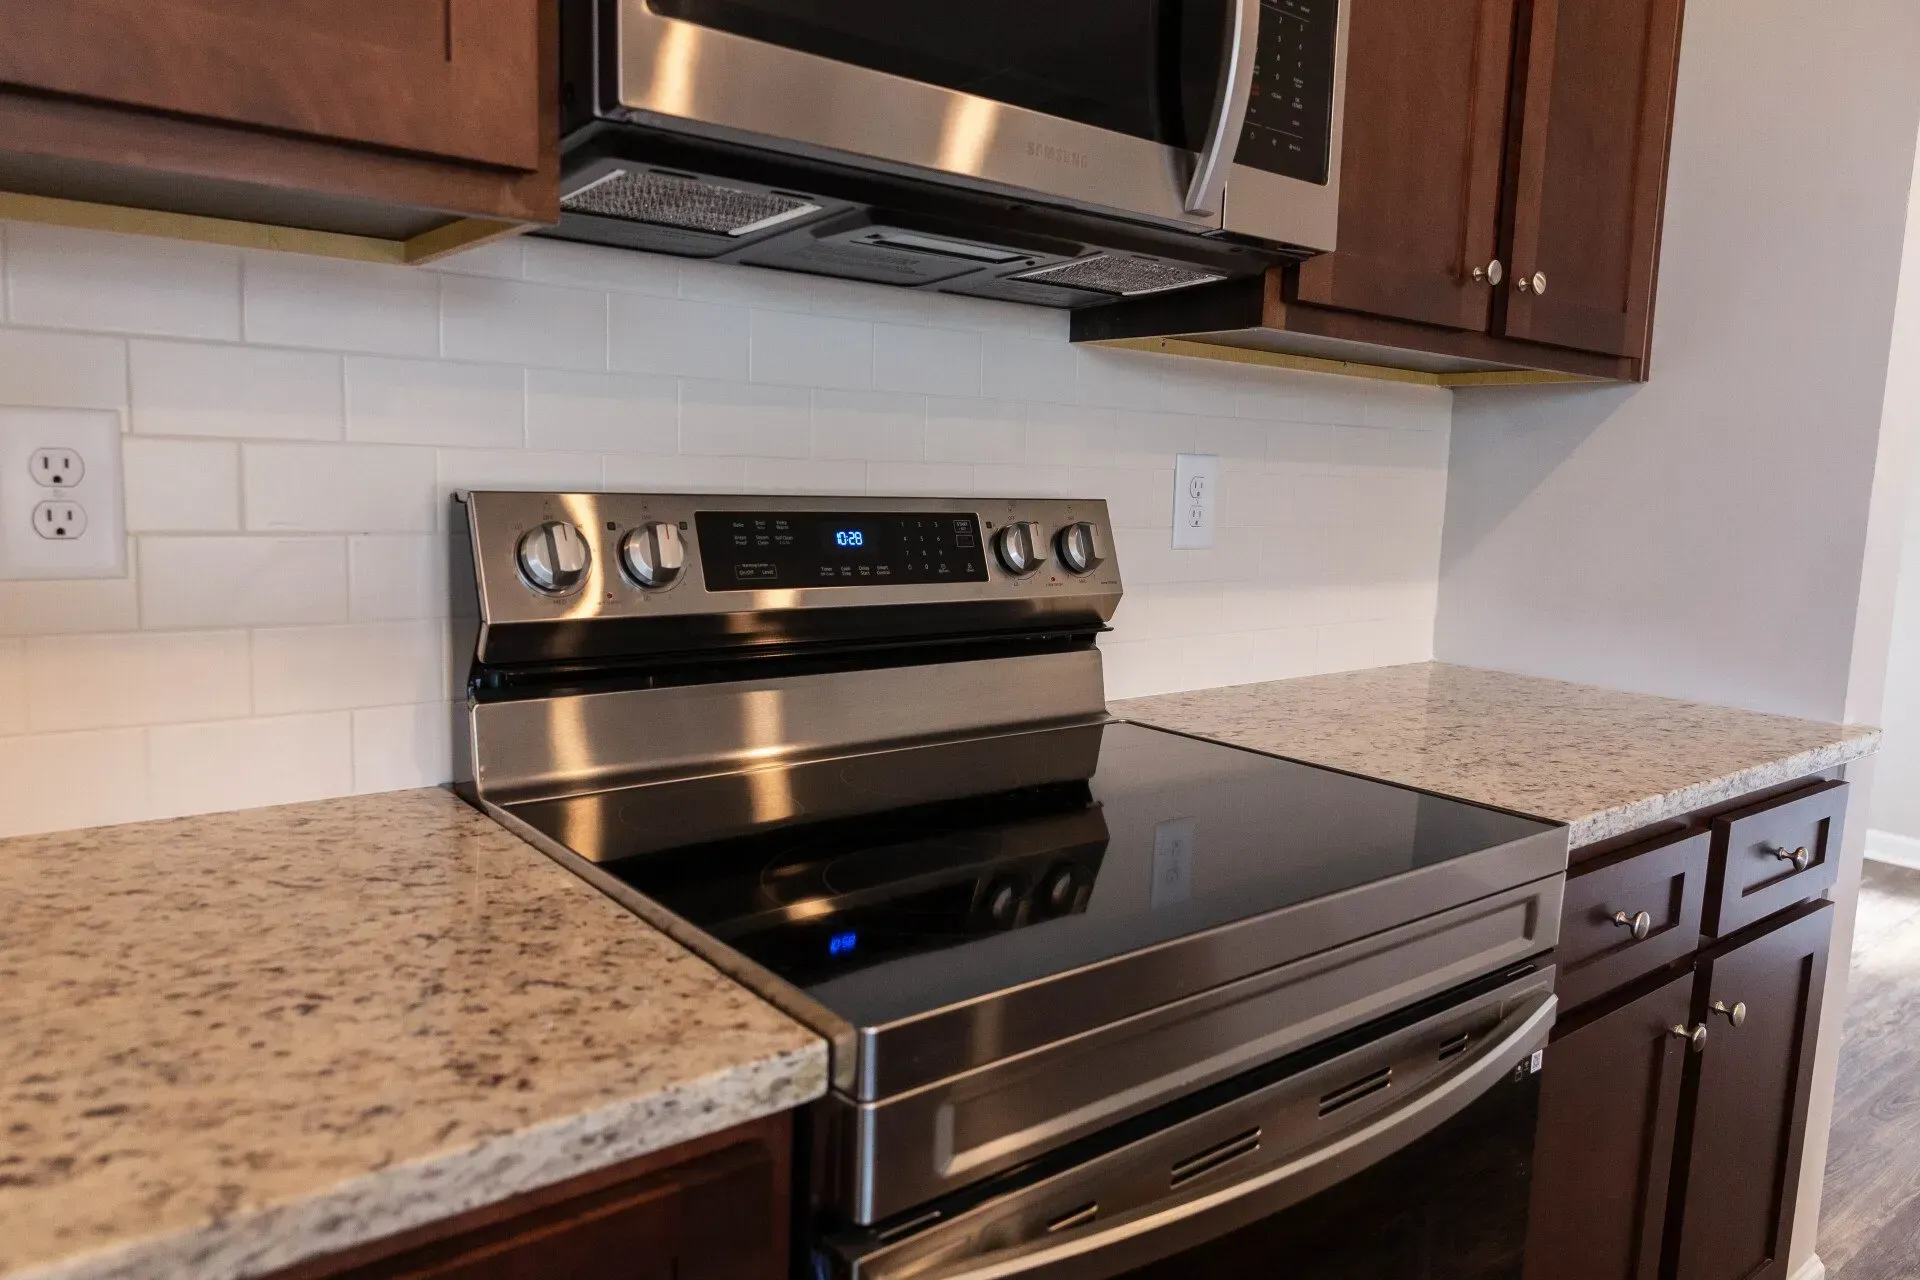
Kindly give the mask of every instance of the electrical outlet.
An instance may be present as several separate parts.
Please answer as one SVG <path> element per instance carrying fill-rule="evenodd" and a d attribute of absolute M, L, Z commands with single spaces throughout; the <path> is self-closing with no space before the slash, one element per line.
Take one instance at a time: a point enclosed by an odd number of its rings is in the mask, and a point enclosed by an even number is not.
<path fill-rule="evenodd" d="M 1176 549 L 1198 549 L 1213 547 L 1219 479 L 1219 459 L 1217 455 L 1201 454 L 1179 454 L 1176 458 L 1175 494 L 1172 546 Z"/>
<path fill-rule="evenodd" d="M 34 451 L 29 460 L 29 473 L 36 484 L 51 488 L 70 488 L 79 485 L 85 474 L 84 462 L 79 451 L 68 448 L 42 448 Z"/>
<path fill-rule="evenodd" d="M 34 508 L 32 520 L 33 529 L 41 538 L 51 541 L 76 541 L 85 534 L 88 522 L 84 507 L 71 500 L 41 502 Z"/>
<path fill-rule="evenodd" d="M 127 573 L 122 490 L 119 415 L 109 412 L 65 410 L 0 409 L 0 579 L 64 579 L 122 577 Z"/>

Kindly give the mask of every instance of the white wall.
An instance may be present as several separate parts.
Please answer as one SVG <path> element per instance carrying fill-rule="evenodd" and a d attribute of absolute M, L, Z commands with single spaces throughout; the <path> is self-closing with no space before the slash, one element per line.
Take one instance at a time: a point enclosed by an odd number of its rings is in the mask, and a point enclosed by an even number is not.
<path fill-rule="evenodd" d="M 1793 0 L 1694 0 L 1687 6 L 1651 383 L 1641 386 L 1460 393 L 1456 413 L 1436 650 L 1444 659 L 1827 719 L 1841 719 L 1846 707 L 1893 312 L 1920 100 L 1920 7 L 1907 0 L 1864 0 L 1811 12 Z"/>
<path fill-rule="evenodd" d="M 1422 659 L 1430 656 L 1451 396 L 1439 390 L 1070 348 L 1062 313 L 537 241 L 501 245 L 424 272 L 13 225 L 0 229 L 7 302 L 0 334 L 0 404 L 115 414 L 124 423 L 132 576 L 116 581 L 0 585 L 0 835 L 431 783 L 445 778 L 442 547 L 444 494 L 459 486 L 1103 495 L 1111 504 L 1127 596 L 1107 649 L 1109 690 L 1118 696 Z M 1212 451 L 1224 456 L 1220 545 L 1207 552 L 1170 551 L 1173 454 Z"/>

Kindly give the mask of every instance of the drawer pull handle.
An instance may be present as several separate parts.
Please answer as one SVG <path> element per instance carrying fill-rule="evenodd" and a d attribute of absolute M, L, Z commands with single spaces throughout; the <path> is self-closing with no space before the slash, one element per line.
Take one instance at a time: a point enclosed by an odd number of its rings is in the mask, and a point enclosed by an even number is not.
<path fill-rule="evenodd" d="M 1812 860 L 1809 851 L 1804 845 L 1790 851 L 1784 847 L 1777 848 L 1772 851 L 1774 857 L 1792 864 L 1796 871 L 1805 871 L 1810 865 Z"/>
<path fill-rule="evenodd" d="M 1734 1028 L 1741 1028 L 1747 1020 L 1748 1009 L 1744 1002 L 1736 1002 L 1730 1007 L 1723 1001 L 1714 1001 L 1710 1007 L 1712 1012 L 1725 1016 Z"/>
<path fill-rule="evenodd" d="M 1693 1052 L 1697 1054 L 1705 1052 L 1708 1036 L 1708 1027 L 1703 1024 L 1690 1028 L 1680 1023 L 1670 1028 L 1669 1033 L 1686 1041 Z"/>
<path fill-rule="evenodd" d="M 1626 928 L 1630 931 L 1633 941 L 1642 941 L 1649 936 L 1653 922 L 1650 913 L 1645 910 L 1629 915 L 1625 910 L 1615 912 L 1611 919 L 1616 926 Z"/>

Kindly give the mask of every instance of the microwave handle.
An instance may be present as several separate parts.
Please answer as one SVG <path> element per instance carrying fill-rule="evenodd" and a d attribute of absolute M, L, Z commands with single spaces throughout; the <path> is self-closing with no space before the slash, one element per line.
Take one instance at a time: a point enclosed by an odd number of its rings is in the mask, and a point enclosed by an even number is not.
<path fill-rule="evenodd" d="M 1233 0 L 1232 22 L 1226 46 L 1214 117 L 1199 153 L 1184 203 L 1186 213 L 1217 217 L 1221 212 L 1227 173 L 1242 134 L 1254 80 L 1261 13 L 1261 0 Z"/>
<path fill-rule="evenodd" d="M 914 1280 L 1050 1280 L 1121 1274 L 1205 1243 L 1290 1206 L 1382 1160 L 1453 1118 L 1544 1045 L 1557 1013 L 1557 997 L 1545 991 L 1510 1015 L 1482 1048 L 1443 1082 L 1348 1134 L 1243 1181 L 1113 1221 L 1104 1228 L 1067 1232 L 915 1275 Z"/>

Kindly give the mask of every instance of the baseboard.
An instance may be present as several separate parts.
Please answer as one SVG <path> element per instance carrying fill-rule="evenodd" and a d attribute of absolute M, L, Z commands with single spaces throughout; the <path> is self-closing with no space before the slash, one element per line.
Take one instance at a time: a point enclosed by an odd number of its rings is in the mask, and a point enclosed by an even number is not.
<path fill-rule="evenodd" d="M 1809 1257 L 1805 1263 L 1793 1273 L 1789 1280 L 1825 1280 L 1827 1272 L 1823 1262 L 1817 1254 Z"/>
<path fill-rule="evenodd" d="M 1866 836 L 1865 854 L 1868 859 L 1920 870 L 1920 839 L 1877 829 L 1869 829 Z M 1791 1280 L 1801 1280 L 1796 1276 Z"/>

